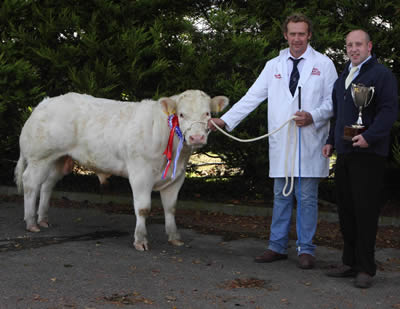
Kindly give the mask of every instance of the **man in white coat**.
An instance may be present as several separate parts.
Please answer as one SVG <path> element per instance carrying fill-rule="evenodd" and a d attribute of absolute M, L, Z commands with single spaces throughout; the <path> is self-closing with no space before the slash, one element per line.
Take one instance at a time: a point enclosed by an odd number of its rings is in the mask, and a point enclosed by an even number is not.
<path fill-rule="evenodd" d="M 265 100 L 268 99 L 268 132 L 273 131 L 295 114 L 295 124 L 301 128 L 301 185 L 298 185 L 299 170 L 298 145 L 294 145 L 294 134 L 292 129 L 291 145 L 287 145 L 288 133 L 288 126 L 269 137 L 269 157 L 270 163 L 269 176 L 274 179 L 274 203 L 270 237 L 268 249 L 260 256 L 255 258 L 256 262 L 264 263 L 287 259 L 288 236 L 294 199 L 301 200 L 300 209 L 297 213 L 297 236 L 298 266 L 303 269 L 313 268 L 315 264 L 315 246 L 312 241 L 316 230 L 318 213 L 318 186 L 320 178 L 328 176 L 329 170 L 329 161 L 322 156 L 321 149 L 328 135 L 329 120 L 333 114 L 331 97 L 333 85 L 338 76 L 333 62 L 327 57 L 313 49 L 309 44 L 312 35 L 311 22 L 307 17 L 301 14 L 293 14 L 287 18 L 283 26 L 283 34 L 288 43 L 289 48 L 282 50 L 279 56 L 267 62 L 262 72 L 246 94 L 226 113 L 220 118 L 212 118 L 219 127 L 224 127 L 229 131 L 233 130 L 242 120 Z M 295 181 L 294 192 L 287 196 L 282 194 L 285 183 L 285 155 L 291 148 L 297 154 L 289 153 L 289 157 L 296 156 L 294 172 Z M 301 111 L 298 107 L 299 87 L 301 87 Z M 212 131 L 216 129 L 210 121 L 209 126 Z"/>

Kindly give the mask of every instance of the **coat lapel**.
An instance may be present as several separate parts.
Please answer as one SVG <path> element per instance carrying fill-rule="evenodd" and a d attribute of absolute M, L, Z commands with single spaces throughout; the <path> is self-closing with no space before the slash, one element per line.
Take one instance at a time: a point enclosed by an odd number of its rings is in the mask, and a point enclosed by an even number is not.
<path fill-rule="evenodd" d="M 315 61 L 313 50 L 311 50 L 307 59 L 307 60 L 304 65 L 301 72 L 300 73 L 300 77 L 298 85 L 299 88 L 299 86 L 303 88 L 307 81 L 310 77 L 312 73 L 314 67 Z M 298 93 L 298 89 L 296 89 L 296 92 L 294 98 Z"/>
<path fill-rule="evenodd" d="M 284 92 L 289 100 L 288 100 L 289 102 L 292 98 L 292 95 L 289 89 L 289 78 L 287 61 L 288 53 L 288 49 L 284 49 L 280 54 L 279 61 L 277 68 L 279 72 L 280 70 L 282 77 L 282 82 L 284 86 Z"/>

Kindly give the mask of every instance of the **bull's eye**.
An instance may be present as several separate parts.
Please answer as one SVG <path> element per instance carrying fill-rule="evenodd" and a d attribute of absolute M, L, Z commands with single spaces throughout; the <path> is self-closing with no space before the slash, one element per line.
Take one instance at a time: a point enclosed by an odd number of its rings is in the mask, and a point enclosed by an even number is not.
<path fill-rule="evenodd" d="M 184 118 L 183 114 L 181 112 L 179 115 L 180 118 Z"/>
<path fill-rule="evenodd" d="M 206 112 L 206 116 L 209 117 L 210 115 L 210 113 L 208 112 Z"/>

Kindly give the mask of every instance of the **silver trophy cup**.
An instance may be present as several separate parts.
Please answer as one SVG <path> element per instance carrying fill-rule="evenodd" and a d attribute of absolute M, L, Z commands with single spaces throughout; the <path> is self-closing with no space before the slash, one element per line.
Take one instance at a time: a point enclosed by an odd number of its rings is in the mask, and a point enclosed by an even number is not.
<path fill-rule="evenodd" d="M 353 137 L 360 134 L 366 130 L 366 128 L 362 122 L 362 110 L 370 104 L 372 100 L 375 91 L 375 87 L 367 87 L 362 84 L 357 84 L 351 83 L 351 93 L 353 101 L 359 112 L 358 117 L 356 123 L 350 126 L 344 126 L 344 134 L 343 139 L 351 141 Z"/>

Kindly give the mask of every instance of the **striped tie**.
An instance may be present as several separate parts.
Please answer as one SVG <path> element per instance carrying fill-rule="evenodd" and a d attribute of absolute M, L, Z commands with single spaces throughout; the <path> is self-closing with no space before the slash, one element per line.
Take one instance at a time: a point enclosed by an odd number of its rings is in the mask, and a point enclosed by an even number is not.
<path fill-rule="evenodd" d="M 290 57 L 290 58 L 293 62 L 293 68 L 290 77 L 289 88 L 292 95 L 293 97 L 300 77 L 300 75 L 297 67 L 298 63 L 304 58 L 296 59 Z"/>

